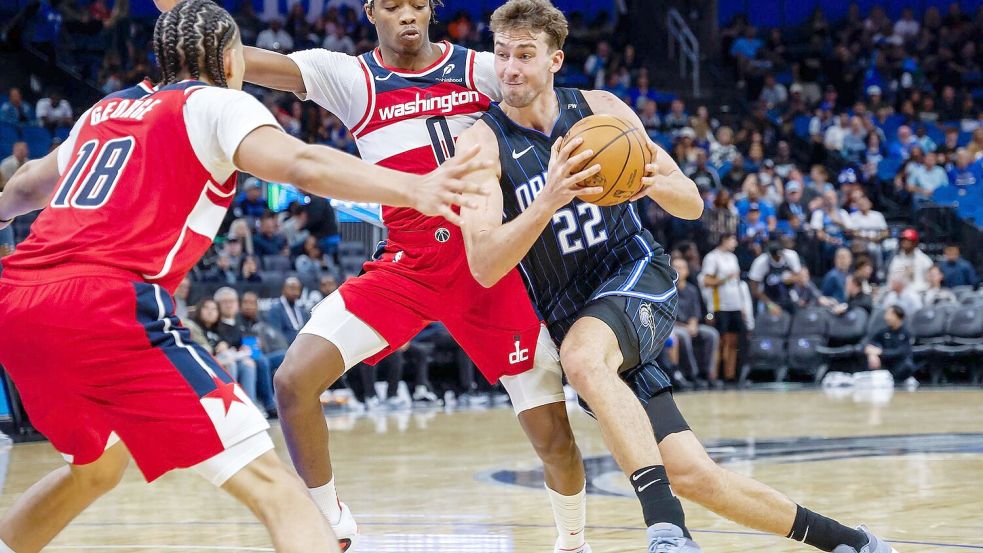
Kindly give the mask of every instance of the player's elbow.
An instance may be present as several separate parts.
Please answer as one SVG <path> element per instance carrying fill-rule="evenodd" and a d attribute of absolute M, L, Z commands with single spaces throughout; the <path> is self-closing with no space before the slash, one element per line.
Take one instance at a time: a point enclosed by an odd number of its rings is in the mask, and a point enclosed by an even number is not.
<path fill-rule="evenodd" d="M 697 220 L 702 216 L 705 206 L 702 198 L 698 193 L 687 196 L 687 201 L 683 207 L 682 212 L 678 217 L 688 220 Z"/>
<path fill-rule="evenodd" d="M 473 277 L 479 284 L 485 288 L 491 288 L 501 279 L 503 275 L 497 273 L 486 261 L 478 260 L 469 255 L 469 266 Z"/>

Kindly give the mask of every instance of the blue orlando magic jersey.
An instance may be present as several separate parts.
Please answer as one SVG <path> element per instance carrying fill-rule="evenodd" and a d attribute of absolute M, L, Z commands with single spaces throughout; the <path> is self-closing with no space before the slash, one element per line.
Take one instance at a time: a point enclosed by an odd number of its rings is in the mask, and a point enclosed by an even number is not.
<path fill-rule="evenodd" d="M 662 302 L 674 295 L 675 274 L 663 249 L 643 227 L 634 202 L 628 202 L 613 206 L 599 206 L 574 199 L 571 203 L 557 211 L 547 227 L 520 264 L 520 269 L 535 305 L 549 326 L 554 339 L 560 341 L 575 319 L 575 315 L 592 299 L 609 295 L 621 295 Z M 509 222 L 527 209 L 545 185 L 552 143 L 564 136 L 574 124 L 592 113 L 583 95 L 576 89 L 556 88 L 560 112 L 550 135 L 517 125 L 495 103 L 482 118 L 497 136 L 502 170 L 501 184 L 504 202 L 504 221 Z"/>

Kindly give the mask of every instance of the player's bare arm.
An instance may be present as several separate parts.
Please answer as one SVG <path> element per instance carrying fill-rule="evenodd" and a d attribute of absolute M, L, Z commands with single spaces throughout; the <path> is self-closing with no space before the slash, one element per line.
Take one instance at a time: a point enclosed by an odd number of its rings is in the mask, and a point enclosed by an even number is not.
<path fill-rule="evenodd" d="M 583 188 L 578 184 L 601 170 L 597 164 L 575 173 L 574 169 L 584 163 L 593 154 L 589 149 L 571 158 L 570 153 L 583 142 L 579 138 L 560 148 L 559 140 L 554 146 L 549 167 L 547 183 L 528 209 L 515 219 L 506 224 L 502 223 L 503 199 L 500 185 L 501 169 L 497 140 L 489 127 L 481 120 L 459 136 L 458 148 L 480 147 L 479 159 L 490 166 L 475 172 L 470 178 L 487 194 L 476 200 L 476 207 L 462 207 L 462 227 L 469 264 L 474 278 L 485 287 L 491 287 L 518 265 L 552 219 L 555 212 L 581 194 L 596 194 L 603 190 L 599 187 Z"/>
<path fill-rule="evenodd" d="M 59 177 L 56 148 L 43 158 L 28 161 L 18 169 L 8 182 L 0 196 L 0 229 L 4 228 L 10 224 L 15 217 L 40 209 L 46 206 L 57 184 Z"/>
<path fill-rule="evenodd" d="M 643 179 L 643 187 L 634 200 L 646 194 L 670 214 L 681 219 L 694 220 L 699 218 L 702 214 L 704 206 L 703 201 L 694 182 L 685 175 L 668 153 L 649 139 L 647 143 L 652 155 L 653 162 L 646 166 L 646 175 Z M 643 125 L 637 113 L 611 93 L 606 91 L 583 91 L 584 96 L 594 113 L 617 116 L 641 128 Z"/>
<path fill-rule="evenodd" d="M 269 88 L 299 94 L 306 94 L 306 88 L 301 71 L 297 64 L 286 55 L 254 47 L 243 46 L 243 54 L 245 65 L 245 81 Z"/>
<path fill-rule="evenodd" d="M 461 219 L 451 208 L 455 205 L 466 207 L 484 194 L 482 186 L 470 181 L 469 175 L 487 165 L 477 159 L 477 148 L 466 149 L 426 176 L 402 173 L 371 164 L 332 148 L 306 144 L 271 126 L 263 126 L 254 130 L 243 140 L 236 151 L 234 160 L 237 167 L 262 179 L 278 182 L 289 182 L 315 195 L 360 202 L 374 202 L 397 207 L 410 207 L 427 215 L 444 217 L 457 224 Z"/>

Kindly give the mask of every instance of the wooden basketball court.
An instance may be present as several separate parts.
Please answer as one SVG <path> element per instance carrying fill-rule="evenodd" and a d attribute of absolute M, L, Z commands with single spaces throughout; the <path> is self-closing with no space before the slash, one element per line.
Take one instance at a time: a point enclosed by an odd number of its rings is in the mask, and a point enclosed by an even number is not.
<path fill-rule="evenodd" d="M 678 396 L 681 409 L 714 456 L 731 468 L 771 484 L 806 506 L 852 525 L 864 522 L 904 552 L 950 552 L 983 550 L 983 389 L 896 392 L 890 399 L 863 394 L 832 397 L 815 390 L 695 393 Z M 481 411 L 423 412 L 330 419 L 339 492 L 355 513 L 363 533 L 355 552 L 551 553 L 555 531 L 533 451 L 526 442 L 509 407 Z M 273 551 L 264 531 L 245 509 L 192 473 L 172 474 L 147 487 L 132 466 L 120 487 L 81 516 L 47 551 Z M 592 493 L 589 499 L 588 538 L 596 553 L 645 551 L 640 509 L 607 455 L 594 422 L 574 408 L 573 423 L 587 463 Z M 697 506 L 684 502 L 693 535 L 707 552 L 810 552 L 810 548 L 736 526 Z M 6 509 L 26 487 L 63 461 L 48 444 L 16 445 L 9 453 L 0 509 Z M 274 431 L 281 457 L 287 458 L 278 427 Z"/>

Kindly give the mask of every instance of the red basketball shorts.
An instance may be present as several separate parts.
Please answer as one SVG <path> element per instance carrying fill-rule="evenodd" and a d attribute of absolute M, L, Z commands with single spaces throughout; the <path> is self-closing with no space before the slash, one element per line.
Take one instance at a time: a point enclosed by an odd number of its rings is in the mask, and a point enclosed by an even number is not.
<path fill-rule="evenodd" d="M 364 265 L 364 273 L 345 282 L 339 290 L 347 309 L 381 335 L 389 345 L 366 361 L 372 365 L 409 341 L 430 322 L 437 321 L 443 324 L 489 382 L 494 383 L 502 376 L 519 374 L 532 368 L 540 329 L 540 321 L 534 310 L 518 271 L 513 270 L 491 288 L 485 288 L 474 279 L 469 267 L 460 228 L 449 226 L 429 230 L 392 232 L 382 255 Z"/>
<path fill-rule="evenodd" d="M 99 459 L 114 433 L 125 443 L 148 482 L 170 470 L 195 466 L 268 429 L 268 423 L 244 393 L 206 350 L 191 341 L 188 331 L 179 325 L 171 296 L 157 285 L 134 281 L 134 275 L 104 267 L 77 267 L 53 271 L 8 273 L 0 281 L 0 361 L 15 383 L 31 421 L 70 462 L 82 465 Z M 215 482 L 233 475 L 220 473 L 209 476 Z"/>

